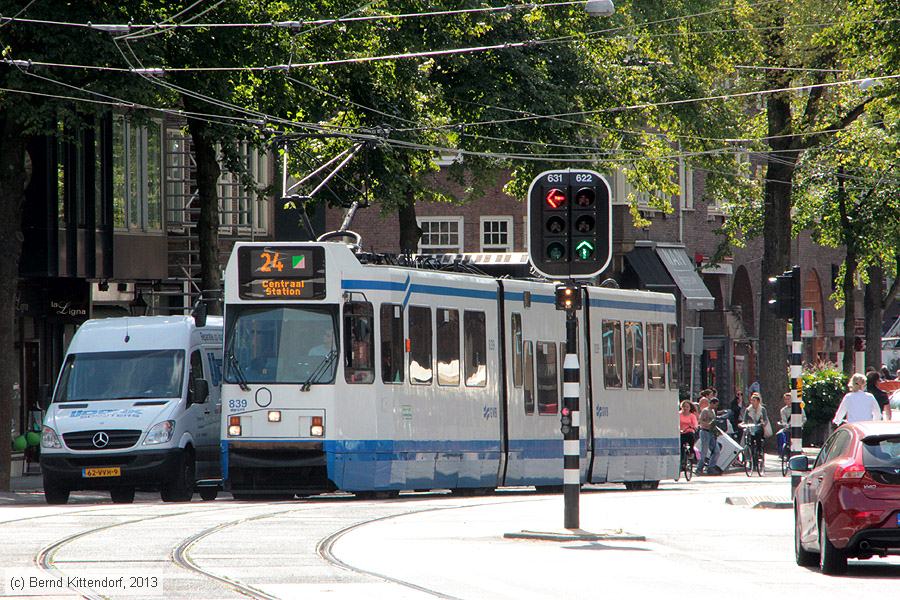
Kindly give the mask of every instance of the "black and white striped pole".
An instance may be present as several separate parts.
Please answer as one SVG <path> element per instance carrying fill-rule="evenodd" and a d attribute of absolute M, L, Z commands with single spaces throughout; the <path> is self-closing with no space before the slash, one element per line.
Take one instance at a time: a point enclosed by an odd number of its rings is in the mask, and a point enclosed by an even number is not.
<path fill-rule="evenodd" d="M 581 290 L 575 283 L 571 283 L 556 287 L 556 308 L 566 312 L 566 354 L 564 362 L 563 403 L 561 414 L 561 431 L 563 435 L 563 467 L 564 525 L 565 529 L 579 529 L 580 459 L 580 419 L 579 402 L 580 398 L 579 371 L 579 364 L 577 352 L 577 325 L 576 312 L 581 306 Z"/>
<path fill-rule="evenodd" d="M 803 349 L 802 336 L 802 320 L 801 301 L 800 267 L 795 265 L 791 271 L 791 288 L 793 301 L 792 308 L 792 347 L 790 373 L 791 383 L 790 456 L 802 454 L 802 412 L 800 391 L 802 384 L 802 353 Z M 792 491 L 799 485 L 800 476 L 792 471 L 791 482 Z"/>

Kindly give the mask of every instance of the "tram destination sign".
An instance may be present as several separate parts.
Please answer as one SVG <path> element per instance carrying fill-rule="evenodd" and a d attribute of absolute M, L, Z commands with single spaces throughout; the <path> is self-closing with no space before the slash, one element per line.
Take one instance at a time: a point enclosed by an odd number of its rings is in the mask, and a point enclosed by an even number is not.
<path fill-rule="evenodd" d="M 239 298 L 246 300 L 297 300 L 324 299 L 326 295 L 325 276 L 325 256 L 324 249 L 319 247 L 265 246 L 239 247 L 238 260 L 239 284 Z"/>

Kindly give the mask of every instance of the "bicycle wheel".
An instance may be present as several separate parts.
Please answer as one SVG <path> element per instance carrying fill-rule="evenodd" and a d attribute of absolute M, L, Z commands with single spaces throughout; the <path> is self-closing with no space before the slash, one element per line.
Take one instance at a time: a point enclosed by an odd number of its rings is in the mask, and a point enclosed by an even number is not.
<path fill-rule="evenodd" d="M 764 474 L 765 455 L 764 451 L 759 447 L 757 450 L 756 471 L 761 478 Z"/>
<path fill-rule="evenodd" d="M 684 467 L 684 473 L 686 481 L 691 481 L 693 474 L 693 465 L 694 461 L 692 457 L 692 450 L 685 450 L 682 456 L 682 460 Z"/>
<path fill-rule="evenodd" d="M 789 465 L 790 453 L 784 450 L 781 454 L 781 470 L 782 476 L 786 476 L 789 470 L 790 470 Z"/>

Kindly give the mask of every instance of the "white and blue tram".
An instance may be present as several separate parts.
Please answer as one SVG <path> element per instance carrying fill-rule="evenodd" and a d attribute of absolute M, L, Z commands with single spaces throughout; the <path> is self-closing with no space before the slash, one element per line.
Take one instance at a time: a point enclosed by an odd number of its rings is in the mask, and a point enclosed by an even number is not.
<path fill-rule="evenodd" d="M 556 310 L 552 283 L 363 263 L 345 244 L 326 243 L 237 243 L 225 275 L 226 329 L 221 448 L 226 485 L 236 497 L 317 493 L 332 490 L 388 494 L 407 489 L 491 489 L 501 486 L 561 486 L 563 449 L 559 415 L 565 347 L 565 313 Z M 583 482 L 623 482 L 629 487 L 652 487 L 678 472 L 678 451 L 675 301 L 672 295 L 588 286 L 578 315 L 582 396 L 580 424 Z"/>

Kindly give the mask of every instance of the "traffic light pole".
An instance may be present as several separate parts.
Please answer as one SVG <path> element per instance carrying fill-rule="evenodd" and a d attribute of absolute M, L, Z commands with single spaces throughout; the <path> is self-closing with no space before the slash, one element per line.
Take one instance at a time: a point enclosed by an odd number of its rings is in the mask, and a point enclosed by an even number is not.
<path fill-rule="evenodd" d="M 579 529 L 580 459 L 580 423 L 579 400 L 580 393 L 579 378 L 579 364 L 577 352 L 577 329 L 576 310 L 569 307 L 566 311 L 566 355 L 564 363 L 563 406 L 561 413 L 561 430 L 563 434 L 564 458 L 564 488 L 564 528 L 569 529 Z M 577 294 L 582 293 L 576 286 Z"/>
<path fill-rule="evenodd" d="M 794 299 L 792 310 L 792 345 L 790 375 L 791 379 L 791 406 L 790 429 L 790 456 L 802 454 L 802 412 L 800 395 L 802 371 L 802 358 L 803 346 L 802 339 L 800 267 L 795 265 L 791 270 L 792 278 L 792 295 Z M 791 482 L 791 492 L 799 485 L 800 476 L 792 471 Z"/>

